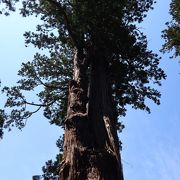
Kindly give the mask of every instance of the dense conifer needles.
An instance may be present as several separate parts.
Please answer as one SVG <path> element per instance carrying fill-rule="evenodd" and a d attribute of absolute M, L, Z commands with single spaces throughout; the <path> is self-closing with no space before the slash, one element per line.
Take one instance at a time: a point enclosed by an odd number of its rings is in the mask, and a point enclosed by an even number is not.
<path fill-rule="evenodd" d="M 160 58 L 155 54 L 147 49 L 147 42 L 146 37 L 138 28 L 136 24 L 141 22 L 146 15 L 148 10 L 152 8 L 153 0 L 147 0 L 143 1 L 139 0 L 115 0 L 111 1 L 107 0 L 80 0 L 65 0 L 30 0 L 22 2 L 21 14 L 25 17 L 31 15 L 37 16 L 42 20 L 42 24 L 38 25 L 36 32 L 28 32 L 24 33 L 26 45 L 31 44 L 40 49 L 49 51 L 46 55 L 36 54 L 33 60 L 22 64 L 18 74 L 22 77 L 14 87 L 4 87 L 2 91 L 7 94 L 7 100 L 5 106 L 10 113 L 6 113 L 1 109 L 1 128 L 5 127 L 11 129 L 11 126 L 16 126 L 20 129 L 25 126 L 26 119 L 39 110 L 43 109 L 45 117 L 49 119 L 50 123 L 54 123 L 58 125 L 63 125 L 63 120 L 65 117 L 67 105 L 68 82 L 72 77 L 72 59 L 75 49 L 81 50 L 86 57 L 93 51 L 105 52 L 106 61 L 108 62 L 108 69 L 112 85 L 112 95 L 115 99 L 118 115 L 125 115 L 126 105 L 132 105 L 132 107 L 150 111 L 149 107 L 146 103 L 146 99 L 150 99 L 159 105 L 160 92 L 153 88 L 152 83 L 161 85 L 161 79 L 166 78 L 163 70 L 158 67 Z M 2 0 L 1 3 L 6 5 L 5 13 L 7 14 L 8 10 L 15 10 L 14 6 L 17 1 L 13 1 Z M 34 101 L 29 101 L 25 92 L 35 92 L 37 96 Z"/>
<path fill-rule="evenodd" d="M 162 38 L 163 37 L 165 39 L 165 43 L 161 51 L 165 53 L 165 52 L 169 52 L 173 50 L 173 56 L 171 58 L 180 56 L 180 1 L 178 0 L 172 0 L 171 4 L 170 5 L 170 10 L 169 12 L 172 18 L 172 20 L 171 21 L 166 23 L 167 27 L 163 32 Z"/>

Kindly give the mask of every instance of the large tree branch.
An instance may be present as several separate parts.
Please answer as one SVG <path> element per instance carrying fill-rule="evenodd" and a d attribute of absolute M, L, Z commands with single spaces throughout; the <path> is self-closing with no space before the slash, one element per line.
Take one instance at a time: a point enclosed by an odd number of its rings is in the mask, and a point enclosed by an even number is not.
<path fill-rule="evenodd" d="M 66 87 L 58 86 L 60 85 L 56 85 L 49 83 L 43 82 L 36 72 L 35 70 L 35 75 L 34 73 L 36 80 L 37 78 L 37 82 L 38 80 L 41 86 L 42 85 L 47 88 L 52 89 L 60 89 L 61 91 L 68 90 L 68 87 L 64 86 Z"/>
<path fill-rule="evenodd" d="M 29 105 L 39 107 L 45 107 L 50 106 L 58 100 L 54 100 L 48 103 L 40 104 L 32 102 L 30 102 L 26 101 L 25 97 L 24 96 L 20 96 L 21 100 L 22 99 L 26 109 L 26 105 Z"/>
<path fill-rule="evenodd" d="M 39 107 L 46 107 L 51 105 L 57 101 L 55 100 L 46 104 L 39 104 L 31 102 L 29 102 L 25 101 L 25 104 Z"/>

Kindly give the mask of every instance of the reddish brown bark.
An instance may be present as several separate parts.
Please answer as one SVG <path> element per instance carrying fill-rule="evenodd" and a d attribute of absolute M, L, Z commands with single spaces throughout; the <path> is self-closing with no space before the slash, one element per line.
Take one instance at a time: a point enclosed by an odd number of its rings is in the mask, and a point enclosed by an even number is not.
<path fill-rule="evenodd" d="M 90 92 L 87 91 L 88 84 L 87 71 L 87 67 L 83 64 L 84 60 L 80 54 L 76 53 L 74 60 L 74 74 L 73 79 L 69 86 L 69 101 L 67 114 L 67 118 L 65 124 L 65 133 L 64 150 L 63 159 L 60 168 L 60 179 L 63 180 L 123 180 L 122 168 L 121 163 L 117 133 L 115 125 L 116 125 L 116 116 L 114 115 L 112 97 L 110 90 L 110 86 L 108 82 L 108 77 L 105 64 L 102 57 L 92 57 L 90 77 Z"/>

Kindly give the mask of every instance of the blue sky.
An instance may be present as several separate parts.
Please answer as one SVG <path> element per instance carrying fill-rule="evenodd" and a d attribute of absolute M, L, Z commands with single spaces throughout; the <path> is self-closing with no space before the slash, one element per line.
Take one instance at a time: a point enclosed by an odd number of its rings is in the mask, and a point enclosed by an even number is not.
<path fill-rule="evenodd" d="M 124 123 L 126 127 L 120 137 L 123 143 L 122 159 L 124 170 L 125 180 L 180 180 L 180 143 L 179 139 L 180 135 L 180 123 L 179 119 L 180 115 L 180 74 L 180 67 L 177 61 L 168 59 L 170 55 L 163 55 L 158 52 L 163 42 L 161 38 L 161 31 L 165 28 L 164 24 L 169 18 L 168 12 L 170 0 L 162 1 L 158 0 L 154 10 L 150 12 L 148 17 L 141 26 L 141 29 L 147 34 L 149 43 L 149 48 L 160 54 L 162 57 L 161 66 L 166 72 L 168 76 L 166 81 L 163 81 L 163 86 L 158 89 L 162 92 L 161 105 L 159 106 L 150 103 L 152 113 L 148 114 L 145 112 L 128 108 L 127 116 L 121 119 Z M 57 151 L 55 143 L 61 133 L 60 129 L 54 126 L 50 126 L 45 118 L 41 114 L 37 114 L 28 120 L 27 126 L 21 131 L 14 129 L 11 133 L 6 132 L 4 138 L 0 143 L 0 180 L 31 180 L 32 175 L 41 174 L 41 168 L 46 160 L 54 158 Z M 31 47 L 25 48 L 23 36 L 24 31 L 34 29 L 38 20 L 34 18 L 20 18 L 17 14 L 13 14 L 9 17 L 0 16 L 0 78 L 3 85 L 14 85 L 17 79 L 17 72 L 20 67 L 21 62 L 31 60 L 36 50 Z M 0 108 L 5 98 L 1 96 Z"/>

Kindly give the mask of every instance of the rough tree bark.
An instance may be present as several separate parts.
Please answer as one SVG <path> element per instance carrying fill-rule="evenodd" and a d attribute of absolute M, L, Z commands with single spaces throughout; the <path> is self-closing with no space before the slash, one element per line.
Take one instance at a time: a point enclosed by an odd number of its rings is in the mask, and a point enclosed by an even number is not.
<path fill-rule="evenodd" d="M 114 112 L 110 85 L 108 79 L 106 63 L 101 55 L 97 55 L 96 57 L 92 56 L 91 61 L 90 81 L 88 83 L 87 71 L 87 67 L 85 64 L 86 59 L 82 55 L 81 53 L 76 52 L 74 59 L 74 72 L 73 79 L 69 85 L 69 100 L 67 114 L 67 118 L 65 122 L 65 131 L 64 150 L 63 159 L 60 166 L 60 180 L 123 180 L 122 166 L 119 151 L 119 144 L 116 127 L 116 122 L 117 118 Z M 88 85 L 89 87 L 89 93 L 88 90 Z"/>

